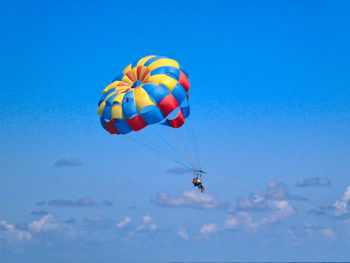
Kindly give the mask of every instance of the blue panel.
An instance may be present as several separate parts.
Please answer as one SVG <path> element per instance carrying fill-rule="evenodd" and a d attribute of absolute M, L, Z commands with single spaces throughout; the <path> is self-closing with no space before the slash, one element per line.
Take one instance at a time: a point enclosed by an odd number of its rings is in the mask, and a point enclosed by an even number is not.
<path fill-rule="evenodd" d="M 115 126 L 119 133 L 120 132 L 122 134 L 126 134 L 132 131 L 132 130 L 126 121 L 126 120 L 121 119 L 117 119 L 115 120 L 117 121 L 113 122 Z"/>
<path fill-rule="evenodd" d="M 114 78 L 113 82 L 116 81 L 121 81 L 122 79 L 125 75 L 126 74 L 122 73 L 118 75 Z"/>
<path fill-rule="evenodd" d="M 160 60 L 158 59 L 167 58 L 163 56 L 157 56 L 152 58 L 151 58 L 146 62 L 145 62 L 144 66 L 148 67 L 146 66 L 148 66 L 155 61 Z"/>
<path fill-rule="evenodd" d="M 163 66 L 155 69 L 150 72 L 150 74 L 151 76 L 159 74 L 166 74 L 171 77 L 175 79 L 175 80 L 179 80 L 180 74 L 180 70 L 174 67 L 167 66 Z"/>
<path fill-rule="evenodd" d="M 102 113 L 102 116 L 104 119 L 111 120 L 111 104 L 107 102 L 106 103 L 106 104 Z"/>
<path fill-rule="evenodd" d="M 112 105 L 113 101 L 113 99 L 120 93 L 116 93 L 112 95 L 106 100 L 106 105 L 108 103 Z"/>
<path fill-rule="evenodd" d="M 142 86 L 142 87 L 154 100 L 157 104 L 166 96 L 170 93 L 167 87 L 160 85 L 149 83 L 147 83 Z"/>
<path fill-rule="evenodd" d="M 125 93 L 123 100 L 122 106 L 123 114 L 125 119 L 129 119 L 139 114 L 136 105 L 134 101 L 134 95 L 133 91 L 129 91 Z"/>
<path fill-rule="evenodd" d="M 167 118 L 165 121 L 161 123 L 163 125 L 171 127 L 171 126 L 168 121 Z"/>
<path fill-rule="evenodd" d="M 182 112 L 184 117 L 185 118 L 189 117 L 190 113 L 190 106 L 188 105 L 184 107 L 181 107 Z"/>
<path fill-rule="evenodd" d="M 180 105 L 181 105 L 184 99 L 188 99 L 186 97 L 187 93 L 185 89 L 183 88 L 181 84 L 177 83 L 174 88 L 172 92 L 171 93 L 174 97 L 178 103 Z"/>
<path fill-rule="evenodd" d="M 116 90 L 116 88 L 111 88 L 109 91 L 102 95 L 99 101 L 98 106 L 104 101 L 107 96 Z"/>
<path fill-rule="evenodd" d="M 152 109 L 144 113 L 141 113 L 142 118 L 144 119 L 147 124 L 152 124 L 157 123 L 164 119 L 164 116 L 160 110 L 157 106 L 153 106 Z"/>
<path fill-rule="evenodd" d="M 126 92 L 123 98 L 122 104 L 123 102 L 123 104 L 127 102 L 127 101 L 134 100 L 134 94 L 133 90 L 130 90 Z"/>
<path fill-rule="evenodd" d="M 104 119 L 102 118 L 100 118 L 100 122 L 102 127 L 106 130 L 107 130 L 105 126 Z"/>

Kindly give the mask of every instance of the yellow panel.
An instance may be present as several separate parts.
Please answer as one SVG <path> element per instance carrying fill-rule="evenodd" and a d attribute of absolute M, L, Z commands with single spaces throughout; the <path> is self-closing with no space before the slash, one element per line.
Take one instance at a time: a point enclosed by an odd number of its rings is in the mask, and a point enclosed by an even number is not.
<path fill-rule="evenodd" d="M 155 57 L 155 55 L 149 55 L 151 56 L 147 56 L 139 60 L 137 66 L 143 66 L 145 62 L 146 62 L 151 58 Z"/>
<path fill-rule="evenodd" d="M 160 59 L 155 61 L 148 66 L 149 70 L 152 71 L 152 70 L 162 66 L 171 66 L 176 68 L 179 69 L 179 65 L 177 61 L 170 59 Z"/>
<path fill-rule="evenodd" d="M 126 93 L 121 93 L 117 95 L 113 100 L 113 102 L 117 102 L 122 103 L 123 98 L 125 94 Z"/>
<path fill-rule="evenodd" d="M 144 107 L 152 105 L 156 105 L 151 99 L 147 93 L 142 87 L 139 87 L 134 89 L 134 98 L 136 106 L 139 112 L 141 112 L 141 111 Z"/>
<path fill-rule="evenodd" d="M 112 106 L 111 113 L 111 119 L 124 119 L 122 108 L 122 104 L 120 104 Z"/>
<path fill-rule="evenodd" d="M 106 104 L 104 100 L 100 105 L 97 112 L 99 115 L 100 116 L 102 116 L 102 114 Z"/>
<path fill-rule="evenodd" d="M 169 90 L 171 92 L 172 92 L 175 86 L 178 82 L 174 79 L 173 78 L 162 74 L 157 74 L 159 75 L 154 75 L 148 78 L 148 82 L 154 83 L 157 84 L 162 84 L 166 86 Z"/>
<path fill-rule="evenodd" d="M 115 87 L 121 82 L 119 81 L 115 81 L 113 82 L 106 87 L 103 91 L 103 94 L 110 90 L 110 89 Z"/>
<path fill-rule="evenodd" d="M 132 69 L 132 73 L 134 77 L 135 80 L 137 81 L 138 80 L 137 75 L 137 66 Z"/>
<path fill-rule="evenodd" d="M 122 79 L 122 81 L 132 85 L 133 83 L 133 82 L 128 76 L 124 75 Z"/>
<path fill-rule="evenodd" d="M 123 71 L 124 74 L 128 73 L 131 69 L 132 64 L 131 64 L 127 66 Z"/>
<path fill-rule="evenodd" d="M 107 96 L 106 97 L 104 100 L 105 101 L 110 97 L 115 94 L 119 92 L 115 91 L 113 92 L 112 92 Z"/>

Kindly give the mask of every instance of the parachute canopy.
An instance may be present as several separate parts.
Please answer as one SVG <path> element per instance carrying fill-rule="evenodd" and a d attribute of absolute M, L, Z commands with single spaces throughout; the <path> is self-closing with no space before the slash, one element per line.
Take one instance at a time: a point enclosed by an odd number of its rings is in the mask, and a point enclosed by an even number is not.
<path fill-rule="evenodd" d="M 187 74 L 181 69 L 177 61 L 165 57 L 152 55 L 143 58 L 127 66 L 122 73 L 115 78 L 112 83 L 105 88 L 98 104 L 98 112 L 103 127 L 111 134 L 126 134 L 132 131 L 138 131 L 151 124 L 160 123 L 175 128 L 181 127 L 184 123 L 190 112 L 188 100 L 189 98 L 189 83 Z"/>

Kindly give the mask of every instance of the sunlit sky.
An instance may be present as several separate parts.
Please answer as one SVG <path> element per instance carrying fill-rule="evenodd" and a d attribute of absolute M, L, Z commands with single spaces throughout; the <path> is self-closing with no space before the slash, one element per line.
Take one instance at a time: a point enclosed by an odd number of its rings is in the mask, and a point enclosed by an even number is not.
<path fill-rule="evenodd" d="M 158 262 L 183 261 L 350 261 L 350 1 L 47 1 L 0 1 L 0 106 L 0 262 Z M 179 146 L 173 135 L 178 131 L 182 144 L 192 150 L 185 126 L 176 130 L 160 125 L 126 136 L 109 135 L 101 126 L 96 106 L 104 88 L 131 62 L 151 54 L 174 58 L 189 73 L 191 114 L 186 125 L 195 135 L 202 168 L 209 173 L 202 180 L 208 191 L 203 195 L 194 189 L 191 182 L 192 174 L 183 170 L 178 164 L 128 138 L 136 138 L 169 155 L 175 154 L 159 136 Z"/>

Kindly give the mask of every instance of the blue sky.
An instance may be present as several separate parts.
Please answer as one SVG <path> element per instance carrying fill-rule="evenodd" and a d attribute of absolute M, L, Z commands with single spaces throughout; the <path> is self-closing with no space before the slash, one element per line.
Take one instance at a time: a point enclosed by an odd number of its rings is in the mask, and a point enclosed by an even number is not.
<path fill-rule="evenodd" d="M 1 1 L 0 34 L 1 79 L 0 118 L 0 256 L 7 262 L 76 262 L 116 262 L 219 261 L 332 261 L 349 261 L 350 237 L 350 73 L 349 69 L 350 53 L 350 5 L 348 1 L 223 1 L 133 2 L 111 1 Z M 97 111 L 97 102 L 103 90 L 130 62 L 151 54 L 162 55 L 178 60 L 189 74 L 191 114 L 189 121 L 196 135 L 202 164 L 209 174 L 204 180 L 208 192 L 202 195 L 192 189 L 190 173 L 171 173 L 177 164 L 121 136 L 111 136 L 101 128 Z M 153 130 L 168 135 L 167 127 L 159 126 L 132 135 L 169 153 Z"/>

